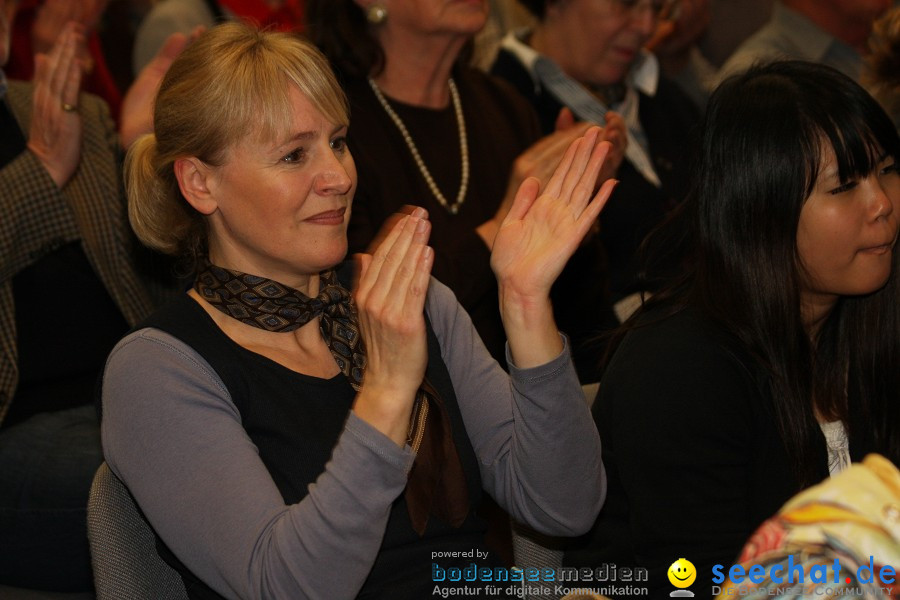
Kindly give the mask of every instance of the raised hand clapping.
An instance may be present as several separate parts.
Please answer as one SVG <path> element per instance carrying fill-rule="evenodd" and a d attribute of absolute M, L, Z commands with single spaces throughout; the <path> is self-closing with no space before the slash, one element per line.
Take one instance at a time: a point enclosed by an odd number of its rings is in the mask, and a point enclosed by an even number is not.
<path fill-rule="evenodd" d="M 609 149 L 609 142 L 597 142 L 602 129 L 594 127 L 572 143 L 547 184 L 541 190 L 541 182 L 534 178 L 527 179 L 520 187 L 512 207 L 500 227 L 494 241 L 491 258 L 491 266 L 497 278 L 500 290 L 501 313 L 514 360 L 519 367 L 533 366 L 547 362 L 561 350 L 549 300 L 550 288 L 598 216 L 615 186 L 616 180 L 607 180 L 594 195 L 595 184 Z"/>
<path fill-rule="evenodd" d="M 34 112 L 29 132 L 28 149 L 36 156 L 59 187 L 63 187 L 74 173 L 81 158 L 82 122 L 77 110 L 82 73 L 82 68 L 77 58 L 80 49 L 84 44 L 83 27 L 71 21 L 65 26 L 49 54 L 37 54 L 34 81 Z"/>

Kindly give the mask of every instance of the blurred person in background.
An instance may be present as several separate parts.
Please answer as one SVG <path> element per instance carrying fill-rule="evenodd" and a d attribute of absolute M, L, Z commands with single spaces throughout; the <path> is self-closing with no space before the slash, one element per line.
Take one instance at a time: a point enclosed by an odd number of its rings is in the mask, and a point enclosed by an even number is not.
<path fill-rule="evenodd" d="M 121 151 L 107 105 L 95 96 L 81 92 L 86 29 L 80 22 L 67 22 L 47 54 L 36 55 L 34 80 L 30 83 L 1 78 L 0 123 L 0 199 L 5 217 L 0 221 L 0 556 L 0 584 L 53 591 L 89 591 L 93 586 L 86 534 L 85 511 L 90 484 L 102 457 L 94 395 L 96 380 L 108 353 L 118 338 L 171 292 L 174 286 L 167 264 L 138 245 L 128 225 L 120 168 Z M 10 57 L 10 35 L 18 2 L 0 1 L 0 66 Z M 154 88 L 170 57 L 155 61 L 136 85 L 139 89 Z M 175 43 L 168 48 L 174 55 L 184 44 Z"/>
<path fill-rule="evenodd" d="M 892 6 L 892 0 L 780 0 L 775 2 L 770 20 L 760 29 L 740 45 L 722 66 L 717 76 L 718 81 L 749 67 L 756 62 L 789 59 L 817 62 L 833 67 L 855 80 L 859 81 L 863 68 L 864 55 L 868 52 L 868 42 L 874 22 Z"/>
<path fill-rule="evenodd" d="M 493 356 L 503 365 L 505 336 L 496 301 L 498 291 L 488 263 L 493 240 L 520 183 L 530 175 L 545 181 L 567 146 L 590 126 L 589 122 L 574 124 L 570 114 L 564 114 L 543 139 L 531 106 L 507 84 L 468 65 L 473 38 L 487 22 L 488 1 L 448 2 L 437 0 L 314 0 L 307 3 L 309 36 L 330 59 L 349 98 L 353 117 L 348 136 L 362 183 L 348 233 L 351 250 L 362 251 L 372 243 L 383 223 L 410 203 L 427 208 L 433 227 L 431 242 L 435 250 L 434 276 L 454 291 Z M 596 380 L 596 335 L 615 321 L 607 290 L 606 258 L 595 232 L 585 240 L 551 292 L 559 328 L 571 336 L 576 367 L 583 382 Z M 614 146 L 599 181 L 613 175 L 624 151 L 624 125 L 611 119 L 602 136 Z"/>
<path fill-rule="evenodd" d="M 171 34 L 176 33 L 190 35 L 200 28 L 207 28 L 226 20 L 243 19 L 263 27 L 272 27 L 281 31 L 304 31 L 304 0 L 162 0 L 156 3 L 141 23 L 135 35 L 133 53 L 133 71 L 138 74 L 153 58 Z"/>
<path fill-rule="evenodd" d="M 700 114 L 680 88 L 661 74 L 657 58 L 644 47 L 658 29 L 660 13 L 668 6 L 664 0 L 521 0 L 539 20 L 534 28 L 508 33 L 490 72 L 509 81 L 537 110 L 544 132 L 550 131 L 561 109 L 566 108 L 582 120 L 601 120 L 614 111 L 622 116 L 629 135 L 625 158 L 615 176 L 621 181 L 601 219 L 600 236 L 609 259 L 610 287 L 614 301 L 622 301 L 624 317 L 632 294 L 640 290 L 637 278 L 637 250 L 643 238 L 680 201 L 687 185 L 688 144 Z"/>
<path fill-rule="evenodd" d="M 870 50 L 862 80 L 873 95 L 882 105 L 892 118 L 896 127 L 900 130 L 900 8 L 893 8 L 874 24 L 873 33 L 869 42 Z"/>

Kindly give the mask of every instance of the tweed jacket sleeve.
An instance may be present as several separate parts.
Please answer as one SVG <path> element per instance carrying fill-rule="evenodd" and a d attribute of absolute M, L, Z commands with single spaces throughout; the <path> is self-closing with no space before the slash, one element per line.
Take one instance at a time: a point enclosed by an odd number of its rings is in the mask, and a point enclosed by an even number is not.
<path fill-rule="evenodd" d="M 87 258 L 128 322 L 134 324 L 151 311 L 150 299 L 139 279 L 134 265 L 120 169 L 121 155 L 117 144 L 115 129 L 106 106 L 99 98 L 83 93 L 79 99 L 79 111 L 83 125 L 82 155 L 80 163 L 72 178 L 62 189 L 58 188 L 36 157 L 28 149 L 0 171 L 0 207 L 3 217 L 0 221 L 0 422 L 5 414 L 16 387 L 18 379 L 14 304 L 11 281 L 16 274 L 64 244 L 80 239 Z M 10 81 L 6 99 L 27 139 L 32 115 L 32 84 Z"/>
<path fill-rule="evenodd" d="M 65 200 L 64 193 L 55 183 L 34 154 L 26 150 L 0 171 L 0 204 L 4 218 L 0 220 L 0 280 L 5 286 L 14 275 L 37 260 L 53 248 L 78 238 L 78 229 L 72 212 Z M 31 87 L 11 81 L 8 100 L 26 138 L 31 117 Z"/>

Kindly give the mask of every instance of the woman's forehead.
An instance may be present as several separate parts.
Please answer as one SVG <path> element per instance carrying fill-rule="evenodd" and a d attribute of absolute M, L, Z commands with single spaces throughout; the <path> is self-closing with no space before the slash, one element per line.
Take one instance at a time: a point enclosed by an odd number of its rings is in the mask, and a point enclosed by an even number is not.
<path fill-rule="evenodd" d="M 321 132 L 330 132 L 346 125 L 340 115 L 331 115 L 323 112 L 327 107 L 312 101 L 309 96 L 296 86 L 289 85 L 277 103 L 266 103 L 255 112 L 255 118 L 251 124 L 251 131 L 256 131 L 261 139 L 278 143 L 298 137 Z"/>
<path fill-rule="evenodd" d="M 827 135 L 823 132 L 819 139 L 819 159 L 820 171 L 829 170 L 842 170 L 867 171 L 875 168 L 891 153 L 884 149 L 873 131 L 863 127 L 850 131 L 833 131 Z"/>

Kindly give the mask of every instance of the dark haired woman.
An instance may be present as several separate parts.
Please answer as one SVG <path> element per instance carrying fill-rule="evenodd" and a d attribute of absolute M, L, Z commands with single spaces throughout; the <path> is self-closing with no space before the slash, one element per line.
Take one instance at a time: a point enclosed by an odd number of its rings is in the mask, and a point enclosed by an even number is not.
<path fill-rule="evenodd" d="M 386 220 L 408 203 L 426 207 L 433 225 L 431 241 L 435 250 L 434 276 L 454 291 L 493 356 L 504 364 L 503 345 L 505 338 L 496 303 L 497 288 L 489 266 L 489 254 L 497 230 L 522 179 L 533 174 L 544 181 L 570 142 L 583 133 L 588 124 L 571 125 L 542 139 L 532 108 L 503 82 L 466 65 L 467 47 L 487 19 L 487 1 L 446 2 L 442 0 L 314 0 L 307 2 L 308 34 L 336 67 L 351 104 L 352 124 L 348 137 L 362 183 L 348 233 L 351 250 L 365 250 Z M 597 236 L 588 237 L 552 291 L 559 327 L 571 336 L 576 365 L 583 382 L 596 381 L 596 363 L 601 353 L 587 341 L 615 322 L 606 294 L 606 258 Z M 612 175 L 620 161 L 625 132 L 620 120 L 612 119 L 603 137 L 615 145 L 600 180 Z"/>
<path fill-rule="evenodd" d="M 685 267 L 626 324 L 605 370 L 595 414 L 604 444 L 603 457 L 609 476 L 609 496 L 589 542 L 566 556 L 570 564 L 617 564 L 650 568 L 650 590 L 671 589 L 664 572 L 680 556 L 692 561 L 698 573 L 694 590 L 706 596 L 712 564 L 730 565 L 753 530 L 795 493 L 874 451 L 900 461 L 900 296 L 895 245 L 900 215 L 900 177 L 897 168 L 900 140 L 888 116 L 859 85 L 831 68 L 800 62 L 784 62 L 756 68 L 726 81 L 712 96 L 704 124 L 694 188 L 682 212 L 666 231 L 676 236 Z M 671 253 L 673 236 L 664 247 Z"/>

